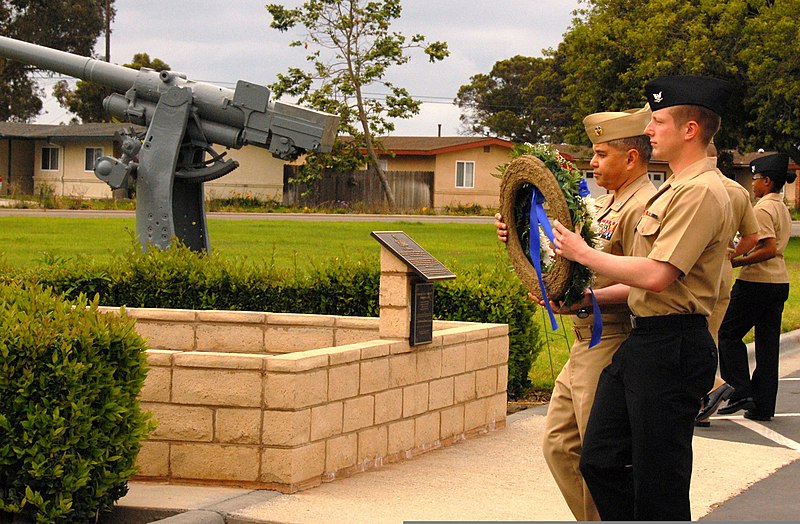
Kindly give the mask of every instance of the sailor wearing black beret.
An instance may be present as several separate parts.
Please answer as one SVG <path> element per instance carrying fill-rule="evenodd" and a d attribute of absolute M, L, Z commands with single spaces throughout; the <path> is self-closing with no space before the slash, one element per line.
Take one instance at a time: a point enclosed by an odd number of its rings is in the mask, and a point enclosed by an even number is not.
<path fill-rule="evenodd" d="M 556 253 L 591 268 L 600 275 L 625 285 L 594 290 L 600 304 L 613 301 L 627 290 L 627 303 L 633 313 L 632 330 L 600 377 L 581 452 L 580 469 L 603 520 L 691 520 L 689 490 L 692 471 L 692 434 L 703 396 L 712 388 L 717 365 L 716 345 L 709 332 L 707 319 L 716 303 L 733 222 L 730 201 L 714 159 L 706 156 L 707 147 L 718 128 L 731 91 L 729 83 L 716 79 L 691 76 L 661 77 L 647 84 L 645 93 L 653 115 L 643 132 L 650 138 L 654 158 L 668 161 L 673 173 L 648 202 L 636 226 L 631 256 L 616 256 L 588 248 L 579 236 L 555 222 Z"/>
<path fill-rule="evenodd" d="M 757 244 L 749 253 L 732 260 L 733 267 L 742 267 L 731 293 L 731 300 L 719 332 L 720 369 L 722 377 L 735 390 L 725 406 L 718 411 L 722 414 L 731 414 L 745 409 L 745 418 L 768 422 L 774 416 L 779 374 L 779 348 L 782 314 L 789 291 L 789 278 L 784 259 L 784 251 L 791 235 L 791 217 L 781 194 L 784 184 L 795 180 L 796 175 L 788 172 L 789 155 L 778 153 L 758 158 L 750 162 L 754 195 L 759 199 L 754 208 L 759 227 Z M 751 379 L 745 345 L 741 338 L 754 327 L 756 331 L 756 365 Z"/>

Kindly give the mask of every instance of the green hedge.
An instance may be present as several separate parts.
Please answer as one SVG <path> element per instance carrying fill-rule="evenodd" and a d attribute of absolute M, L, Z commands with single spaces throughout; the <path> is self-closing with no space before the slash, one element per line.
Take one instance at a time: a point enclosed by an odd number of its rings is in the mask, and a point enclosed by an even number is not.
<path fill-rule="evenodd" d="M 98 511 L 110 510 L 114 502 L 127 492 L 126 481 L 135 474 L 134 463 L 142 440 L 149 430 L 147 416 L 140 411 L 137 398 L 146 376 L 145 342 L 135 331 L 133 322 L 125 317 L 98 313 L 98 301 L 88 303 L 84 296 L 74 297 L 68 302 L 35 284 L 0 284 L 0 522 L 18 521 L 44 523 L 93 522 Z"/>
<path fill-rule="evenodd" d="M 168 250 L 143 253 L 136 247 L 106 266 L 88 261 L 53 259 L 23 277 L 51 287 L 68 298 L 99 293 L 101 304 L 115 306 L 260 311 L 378 317 L 379 271 L 377 263 L 362 260 L 336 259 L 308 271 L 280 272 L 269 266 L 258 266 L 212 255 L 200 255 L 178 245 Z M 457 272 L 457 279 L 436 284 L 434 317 L 438 319 L 509 324 L 510 346 L 508 387 L 510 398 L 519 398 L 530 386 L 528 372 L 541 347 L 538 323 L 534 320 L 535 308 L 519 280 L 508 268 L 493 267 Z"/>

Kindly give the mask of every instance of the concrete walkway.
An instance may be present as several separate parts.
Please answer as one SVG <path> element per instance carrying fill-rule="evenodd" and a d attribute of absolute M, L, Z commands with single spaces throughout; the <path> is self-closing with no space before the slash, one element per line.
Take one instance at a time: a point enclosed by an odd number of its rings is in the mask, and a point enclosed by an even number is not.
<path fill-rule="evenodd" d="M 433 451 L 403 463 L 393 464 L 288 496 L 277 492 L 131 482 L 129 494 L 122 499 L 113 515 L 101 522 L 135 524 L 158 521 L 164 524 L 215 523 L 400 523 L 406 521 L 539 521 L 574 520 L 542 460 L 541 443 L 546 405 L 509 415 L 506 428 Z M 695 456 L 692 486 L 692 510 L 694 519 L 715 520 L 796 520 L 800 510 L 797 488 L 800 480 L 800 331 L 782 336 L 781 379 L 778 402 L 778 416 L 766 423 L 751 422 L 738 415 L 713 418 L 711 428 L 697 428 L 694 441 Z"/>

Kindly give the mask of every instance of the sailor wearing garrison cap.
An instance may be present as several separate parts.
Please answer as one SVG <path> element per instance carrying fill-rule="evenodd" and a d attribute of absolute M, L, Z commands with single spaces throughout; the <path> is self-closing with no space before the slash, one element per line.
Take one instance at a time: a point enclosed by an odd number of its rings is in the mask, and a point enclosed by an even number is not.
<path fill-rule="evenodd" d="M 750 162 L 754 195 L 759 199 L 754 208 L 759 227 L 756 246 L 743 256 L 732 260 L 733 267 L 741 267 L 731 293 L 731 301 L 719 331 L 720 368 L 722 377 L 733 390 L 727 405 L 718 411 L 722 414 L 731 414 L 745 409 L 744 418 L 768 422 L 774 415 L 778 386 L 780 329 L 784 304 L 789 294 L 789 278 L 784 259 L 784 252 L 791 234 L 791 218 L 781 193 L 785 183 L 795 181 L 796 173 L 788 173 L 789 156 L 782 152 L 754 159 Z M 745 345 L 742 339 L 753 327 L 756 331 L 756 365 L 751 378 Z"/>
<path fill-rule="evenodd" d="M 554 225 L 556 253 L 584 265 L 607 278 L 622 284 L 594 291 L 601 304 L 625 299 L 632 312 L 632 331 L 600 377 L 581 452 L 580 467 L 602 520 L 691 520 L 689 487 L 692 470 L 691 438 L 702 398 L 712 386 L 717 365 L 716 346 L 706 323 L 717 299 L 722 266 L 726 259 L 731 223 L 730 201 L 714 161 L 705 155 L 709 142 L 718 129 L 730 95 L 730 85 L 722 80 L 690 76 L 662 77 L 647 84 L 645 94 L 653 115 L 643 132 L 650 138 L 654 157 L 668 162 L 673 173 L 647 203 L 636 227 L 631 256 L 615 256 L 593 250 L 579 236 L 556 221 Z"/>
<path fill-rule="evenodd" d="M 591 307 L 584 307 L 572 318 L 575 337 L 568 360 L 557 378 L 547 413 L 543 444 L 544 457 L 566 501 L 577 521 L 599 520 L 600 516 L 579 470 L 580 446 L 593 404 L 594 394 L 600 375 L 630 331 L 630 309 L 623 303 L 602 305 L 602 335 L 599 343 L 589 348 L 594 320 Z M 595 249 L 615 255 L 632 255 L 635 227 L 647 203 L 657 190 L 647 176 L 651 150 L 649 139 L 643 133 L 651 115 L 649 107 L 617 112 L 600 112 L 589 115 L 583 120 L 587 135 L 593 143 L 593 156 L 590 162 L 597 185 L 610 193 L 597 197 L 595 219 L 599 231 Z M 617 282 L 598 274 L 592 287 L 596 292 Z M 574 309 L 561 312 L 575 314 Z"/>

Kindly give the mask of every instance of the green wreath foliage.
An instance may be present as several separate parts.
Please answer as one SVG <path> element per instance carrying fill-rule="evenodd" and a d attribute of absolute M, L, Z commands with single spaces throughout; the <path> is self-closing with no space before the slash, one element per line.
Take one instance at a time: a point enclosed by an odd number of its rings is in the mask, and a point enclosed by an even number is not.
<path fill-rule="evenodd" d="M 592 197 L 582 197 L 581 192 L 588 193 L 581 170 L 572 162 L 563 157 L 556 148 L 543 144 L 522 143 L 514 145 L 510 155 L 512 159 L 524 155 L 533 156 L 541 160 L 554 176 L 563 193 L 573 224 L 577 224 L 581 236 L 587 244 L 594 247 L 597 237 L 596 227 L 594 221 L 594 205 Z M 529 261 L 531 257 L 528 250 L 530 233 L 529 213 L 533 186 L 527 183 L 518 190 L 514 203 L 516 226 L 521 244 Z M 593 270 L 574 262 L 571 279 L 563 297 L 564 304 L 568 306 L 581 301 L 587 288 L 591 285 L 594 278 Z M 502 178 L 509 163 L 498 166 L 499 177 Z M 547 270 L 544 248 L 542 256 L 543 272 Z"/>

